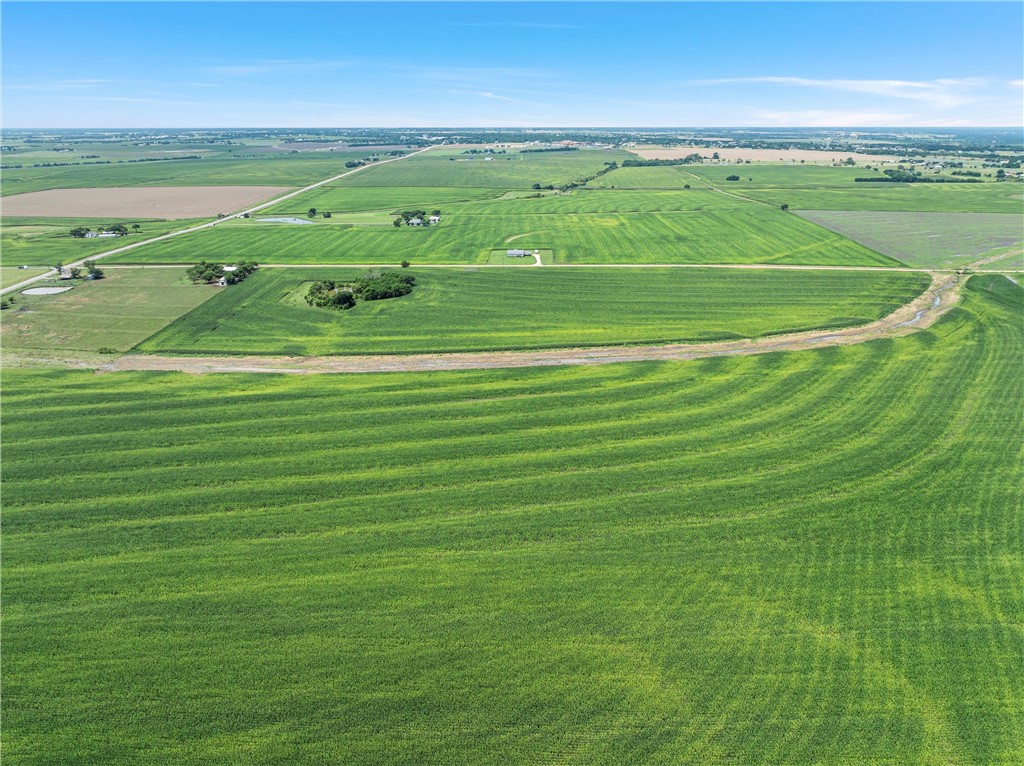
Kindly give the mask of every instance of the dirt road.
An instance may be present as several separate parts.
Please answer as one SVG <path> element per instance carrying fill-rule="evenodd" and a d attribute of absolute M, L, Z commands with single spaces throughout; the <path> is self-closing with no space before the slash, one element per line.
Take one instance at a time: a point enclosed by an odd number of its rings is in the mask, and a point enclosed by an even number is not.
<path fill-rule="evenodd" d="M 331 357 L 175 357 L 140 355 L 126 355 L 96 368 L 101 372 L 140 370 L 198 373 L 361 373 L 403 371 L 429 371 L 571 365 L 591 365 L 654 360 L 681 360 L 730 355 L 746 355 L 854 344 L 885 337 L 896 337 L 909 334 L 928 327 L 958 302 L 960 287 L 966 278 L 955 274 L 935 273 L 929 288 L 919 297 L 880 320 L 861 326 L 837 330 L 818 330 L 749 340 L 656 346 L 573 348 L 536 351 Z"/>

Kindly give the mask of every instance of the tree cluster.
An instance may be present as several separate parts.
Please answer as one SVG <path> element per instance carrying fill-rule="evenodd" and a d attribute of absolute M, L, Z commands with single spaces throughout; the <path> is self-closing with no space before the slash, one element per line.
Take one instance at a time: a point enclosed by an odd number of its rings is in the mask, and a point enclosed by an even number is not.
<path fill-rule="evenodd" d="M 421 220 L 423 226 L 430 226 L 427 211 L 423 210 L 400 211 L 398 218 L 394 219 L 393 226 L 398 227 L 404 224 L 408 224 L 410 220 L 417 219 Z M 430 216 L 441 216 L 441 209 L 435 209 L 430 212 Z"/>
<path fill-rule="evenodd" d="M 520 150 L 520 154 L 529 153 L 565 152 L 578 151 L 578 147 L 563 146 L 561 147 L 550 147 L 526 149 Z"/>
<path fill-rule="evenodd" d="M 973 178 L 957 178 L 924 176 L 912 170 L 896 169 L 885 169 L 882 176 L 854 178 L 855 182 L 890 182 L 913 183 L 981 183 L 981 179 Z"/>
<path fill-rule="evenodd" d="M 215 263 L 203 261 L 188 269 L 187 275 L 193 283 L 203 282 L 208 283 L 218 282 L 222 277 L 228 285 L 243 281 L 246 277 L 258 269 L 258 263 L 251 261 L 240 261 L 234 265 L 234 270 L 227 272 L 222 265 Z"/>
<path fill-rule="evenodd" d="M 675 159 L 659 159 L 639 160 L 627 159 L 622 162 L 622 167 L 651 167 L 674 166 L 693 164 L 703 162 L 703 157 L 698 153 L 692 153 L 683 158 Z"/>
<path fill-rule="evenodd" d="M 386 272 L 378 275 L 370 274 L 348 283 L 326 280 L 316 282 L 311 285 L 306 297 L 307 304 L 318 307 L 344 310 L 354 307 L 357 299 L 367 301 L 379 300 L 403 296 L 412 292 L 416 282 L 415 277 L 410 274 L 401 274 L 397 272 Z"/>

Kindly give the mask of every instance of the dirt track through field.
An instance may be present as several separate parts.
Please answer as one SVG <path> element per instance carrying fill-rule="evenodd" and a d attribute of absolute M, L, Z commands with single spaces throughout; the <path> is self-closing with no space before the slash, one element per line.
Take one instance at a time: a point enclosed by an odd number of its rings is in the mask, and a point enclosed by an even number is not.
<path fill-rule="evenodd" d="M 302 357 L 262 356 L 234 357 L 182 357 L 127 355 L 99 367 L 100 372 L 133 371 L 176 371 L 190 373 L 282 373 L 289 374 L 336 373 L 410 372 L 573 365 L 593 365 L 626 362 L 680 360 L 801 350 L 860 343 L 880 338 L 906 335 L 928 327 L 958 302 L 963 276 L 937 273 L 932 275 L 932 283 L 924 293 L 884 318 L 865 325 L 837 330 L 817 330 L 750 340 L 656 346 L 575 348 L 534 351 L 396 355 L 391 356 Z"/>

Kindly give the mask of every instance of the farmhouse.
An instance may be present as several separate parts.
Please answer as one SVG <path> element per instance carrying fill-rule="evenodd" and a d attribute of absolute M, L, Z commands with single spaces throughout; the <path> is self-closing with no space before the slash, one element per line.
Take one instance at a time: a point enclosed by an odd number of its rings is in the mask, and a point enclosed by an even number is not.
<path fill-rule="evenodd" d="M 84 238 L 94 238 L 99 236 L 98 232 L 90 231 L 85 233 Z"/>
<path fill-rule="evenodd" d="M 431 224 L 435 224 L 439 222 L 441 220 L 439 215 L 433 215 L 428 218 L 429 223 Z"/>
<path fill-rule="evenodd" d="M 422 226 L 424 221 L 420 218 L 413 218 L 408 220 L 407 224 L 410 226 Z"/>
<path fill-rule="evenodd" d="M 516 249 L 508 249 L 506 255 L 509 257 L 525 257 L 531 254 L 528 250 Z"/>

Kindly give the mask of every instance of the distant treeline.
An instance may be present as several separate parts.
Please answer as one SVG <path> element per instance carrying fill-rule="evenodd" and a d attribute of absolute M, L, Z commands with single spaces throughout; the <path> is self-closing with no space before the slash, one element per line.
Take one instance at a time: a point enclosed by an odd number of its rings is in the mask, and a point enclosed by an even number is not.
<path fill-rule="evenodd" d="M 520 151 L 521 154 L 526 153 L 535 153 L 558 152 L 562 152 L 579 151 L 578 147 L 572 147 L 566 146 L 564 147 L 555 147 L 541 148 L 525 149 Z"/>
<path fill-rule="evenodd" d="M 57 167 L 112 164 L 138 163 L 149 162 L 159 162 L 179 160 L 200 160 L 205 158 L 199 155 L 186 155 L 188 156 L 156 158 L 144 158 L 125 160 L 101 160 L 81 162 L 57 162 L 35 163 L 30 166 L 34 168 L 45 167 Z M 3 166 L 3 169 L 21 168 L 25 166 L 20 165 L 9 165 Z"/>
<path fill-rule="evenodd" d="M 971 178 L 959 178 L 924 176 L 908 171 L 893 169 L 883 171 L 884 176 L 864 177 L 854 178 L 855 182 L 891 182 L 914 183 L 981 183 L 981 179 Z"/>
<path fill-rule="evenodd" d="M 650 167 L 673 166 L 685 165 L 703 162 L 703 157 L 698 153 L 692 153 L 683 158 L 675 159 L 661 159 L 639 160 L 627 159 L 622 162 L 622 167 Z"/>

